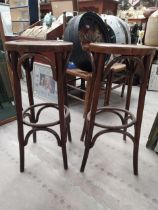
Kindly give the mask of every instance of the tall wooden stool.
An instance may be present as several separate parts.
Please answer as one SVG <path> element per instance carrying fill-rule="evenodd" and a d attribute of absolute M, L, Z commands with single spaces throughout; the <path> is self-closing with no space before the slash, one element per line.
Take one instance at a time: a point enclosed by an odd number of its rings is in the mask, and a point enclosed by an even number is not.
<path fill-rule="evenodd" d="M 14 82 L 15 98 L 17 115 L 18 133 L 19 146 L 20 152 L 20 171 L 23 172 L 24 170 L 24 148 L 27 144 L 30 136 L 33 135 L 33 140 L 35 144 L 36 140 L 36 131 L 47 131 L 53 134 L 57 141 L 58 145 L 62 148 L 62 152 L 64 167 L 66 169 L 68 168 L 66 147 L 67 135 L 71 142 L 70 123 L 70 115 L 69 110 L 66 105 L 67 104 L 66 97 L 67 97 L 66 88 L 65 72 L 68 58 L 70 53 L 72 49 L 72 43 L 68 42 L 56 41 L 42 41 L 20 40 L 15 41 L 5 42 L 6 51 L 7 49 L 10 64 L 13 74 Z M 51 69 L 53 74 L 53 78 L 57 83 L 58 103 L 48 103 L 34 104 L 32 83 L 31 74 L 33 67 L 33 62 L 37 59 L 42 60 L 51 66 Z M 21 85 L 20 83 L 21 67 L 25 68 L 28 93 L 28 97 L 30 106 L 25 110 L 23 110 L 21 94 Z M 53 121 L 53 117 L 50 116 L 50 123 L 39 123 L 40 114 L 47 108 L 51 108 L 59 111 L 59 119 Z M 24 125 L 30 126 L 30 129 L 25 136 L 24 135 Z M 59 135 L 52 127 L 58 125 L 59 125 L 60 129 Z"/>
<path fill-rule="evenodd" d="M 94 79 L 91 88 L 92 88 L 91 95 L 91 102 L 89 107 L 89 111 L 85 119 L 84 129 L 81 137 L 85 144 L 85 150 L 81 167 L 81 172 L 84 171 L 87 160 L 89 154 L 89 150 L 93 147 L 98 137 L 105 133 L 114 132 L 123 134 L 124 138 L 129 137 L 132 141 L 134 145 L 133 152 L 133 164 L 134 174 L 138 176 L 138 154 L 140 134 L 144 105 L 149 73 L 151 64 L 153 58 L 155 53 L 155 49 L 153 48 L 143 46 L 129 45 L 108 44 L 100 43 L 92 43 L 89 47 L 90 54 L 94 61 Z M 122 60 L 124 58 L 128 66 L 128 84 L 126 102 L 125 108 L 110 107 L 106 106 L 107 107 L 97 108 L 98 102 L 102 79 L 103 80 L 111 70 L 112 65 Z M 140 85 L 140 89 L 136 116 L 129 111 L 132 86 L 133 77 L 135 72 L 135 68 L 136 64 L 139 65 L 143 72 L 142 81 Z M 115 125 L 111 125 L 100 123 L 96 115 L 102 114 L 104 112 L 109 112 L 114 114 L 120 120 L 120 124 Z M 105 54 L 121 55 L 114 58 L 107 66 L 105 70 L 104 69 Z M 134 134 L 130 133 L 127 129 L 132 126 L 134 127 Z M 95 126 L 101 128 L 95 135 L 93 132 Z"/>

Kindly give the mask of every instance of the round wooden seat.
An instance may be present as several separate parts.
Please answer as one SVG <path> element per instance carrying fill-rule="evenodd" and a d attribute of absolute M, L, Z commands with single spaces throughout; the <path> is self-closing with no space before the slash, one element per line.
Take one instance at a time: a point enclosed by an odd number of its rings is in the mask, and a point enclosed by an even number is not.
<path fill-rule="evenodd" d="M 94 77 L 95 78 L 92 84 L 90 99 L 90 105 L 88 108 L 88 113 L 86 117 L 85 116 L 85 121 L 81 138 L 85 143 L 85 150 L 81 167 L 81 172 L 83 172 L 87 161 L 90 149 L 94 146 L 96 141 L 101 134 L 112 132 L 124 134 L 123 135 L 124 140 L 126 140 L 126 136 L 131 137 L 133 144 L 133 166 L 134 174 L 138 176 L 138 155 L 141 126 L 143 114 L 144 104 L 146 91 L 148 82 L 148 78 L 151 64 L 155 53 L 155 49 L 150 47 L 141 46 L 133 45 L 125 45 L 98 43 L 91 43 L 88 50 L 95 56 L 94 65 L 95 66 Z M 129 68 L 128 71 L 128 85 L 126 101 L 125 108 L 121 109 L 121 110 L 116 107 L 103 107 L 98 109 L 99 91 L 100 93 L 101 83 L 103 78 L 106 77 L 109 72 L 112 72 L 112 67 L 119 62 L 124 58 Z M 132 86 L 133 78 L 135 71 L 135 64 L 139 65 L 143 72 L 142 82 L 140 85 L 140 89 L 137 109 L 135 117 L 130 111 L 130 105 Z M 108 111 L 114 113 L 121 119 L 121 124 L 117 126 L 105 125 L 102 123 L 97 123 L 95 119 L 98 112 L 101 114 Z M 104 63 L 106 54 L 113 54 L 114 56 L 112 60 L 107 64 L 106 69 Z M 133 126 L 134 133 L 127 131 L 128 126 Z M 96 125 L 100 130 L 98 129 L 93 132 Z M 117 113 L 119 109 L 123 114 Z M 132 121 L 128 123 L 128 120 L 131 119 Z M 106 116 L 105 118 L 105 124 L 106 122 Z"/>
<path fill-rule="evenodd" d="M 69 56 L 72 49 L 72 43 L 68 42 L 58 41 L 44 41 L 19 40 L 15 41 L 6 42 L 5 45 L 7 51 L 10 64 L 13 74 L 14 82 L 15 98 L 17 115 L 18 131 L 18 136 L 20 152 L 20 171 L 23 172 L 24 170 L 24 147 L 26 146 L 31 135 L 33 135 L 33 142 L 36 143 L 36 133 L 39 131 L 46 131 L 52 133 L 58 142 L 58 146 L 62 147 L 62 152 L 64 168 L 66 169 L 68 168 L 66 147 L 67 137 L 71 142 L 70 123 L 70 118 L 68 108 L 66 107 L 67 103 L 66 83 L 65 79 L 66 69 L 67 60 Z M 50 65 L 53 78 L 57 82 L 58 103 L 54 103 L 34 104 L 34 103 L 31 72 L 33 71 L 33 64 L 37 57 L 43 61 Z M 23 111 L 21 91 L 21 86 L 20 79 L 22 66 L 24 69 L 26 74 L 26 78 L 27 88 L 28 94 L 29 108 Z M 49 123 L 45 123 L 39 124 L 39 117 L 43 110 L 50 107 L 56 109 L 58 113 L 59 118 L 57 120 L 53 120 L 53 116 L 51 116 Z M 28 125 L 30 129 L 24 136 L 24 125 Z M 55 125 L 59 125 L 59 134 L 53 129 Z M 40 108 L 37 111 L 36 108 Z M 47 54 L 49 51 L 49 55 Z"/>

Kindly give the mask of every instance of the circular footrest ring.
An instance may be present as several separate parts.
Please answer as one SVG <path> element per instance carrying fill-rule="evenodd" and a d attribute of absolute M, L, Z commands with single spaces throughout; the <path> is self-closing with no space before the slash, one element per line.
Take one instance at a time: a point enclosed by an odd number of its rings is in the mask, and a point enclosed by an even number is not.
<path fill-rule="evenodd" d="M 55 121 L 50 123 L 46 123 L 42 124 L 38 123 L 39 117 L 42 111 L 47 108 L 53 108 L 59 110 L 59 108 L 58 104 L 54 103 L 39 103 L 41 104 L 36 104 L 29 107 L 25 110 L 24 109 L 23 116 L 23 123 L 28 126 L 39 128 L 48 127 L 54 126 L 60 124 L 60 120 Z M 33 111 L 36 107 L 40 107 L 35 116 L 35 118 L 34 122 L 31 122 L 31 108 Z M 67 119 L 70 123 L 70 114 L 69 110 L 67 106 L 64 106 L 65 118 L 66 121 Z M 30 123 L 28 120 L 25 119 L 28 118 L 30 119 Z"/>
<path fill-rule="evenodd" d="M 100 127 L 106 129 L 116 130 L 120 129 L 124 129 L 130 127 L 136 123 L 136 119 L 134 115 L 130 112 L 128 110 L 114 107 L 102 107 L 98 109 L 97 110 L 96 114 L 98 114 L 104 112 L 110 112 L 118 116 L 120 119 L 122 123 L 121 125 L 115 125 L 109 126 L 111 125 L 106 125 L 98 123 L 95 120 L 94 124 L 95 126 Z M 90 111 L 87 116 L 87 120 L 90 121 L 90 117 L 91 113 Z"/>

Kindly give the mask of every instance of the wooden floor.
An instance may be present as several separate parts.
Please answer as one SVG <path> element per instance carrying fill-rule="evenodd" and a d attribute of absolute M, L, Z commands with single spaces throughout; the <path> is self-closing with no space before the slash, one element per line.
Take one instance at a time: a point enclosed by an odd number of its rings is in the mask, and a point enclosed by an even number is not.
<path fill-rule="evenodd" d="M 17 130 L 16 121 L 0 127 L 0 210 L 158 210 L 158 154 L 145 148 L 149 133 L 158 109 L 158 92 L 149 92 L 148 90 L 147 94 L 141 135 L 141 139 L 139 157 L 139 177 L 133 176 L 132 163 L 132 143 L 129 139 L 126 143 L 122 141 L 122 136 L 118 134 L 109 134 L 102 136 L 90 153 L 85 172 L 81 174 L 79 171 L 84 149 L 84 145 L 80 140 L 80 135 L 82 130 L 83 122 L 82 112 L 83 110 L 82 104 L 74 103 L 70 103 L 71 119 L 71 126 L 73 142 L 67 144 L 69 166 L 69 170 L 64 171 L 62 161 L 61 150 L 58 146 L 54 138 L 51 134 L 40 132 L 38 135 L 38 140 L 37 144 L 33 144 L 31 138 L 26 148 L 26 164 L 24 173 L 19 173 L 19 156 L 17 136 Z M 116 90 L 112 95 L 111 105 L 121 106 L 124 101 L 119 96 L 119 94 Z M 138 87 L 134 87 L 131 105 L 132 110 L 135 111 L 137 100 Z M 51 119 L 51 112 L 46 112 L 42 119 L 46 120 Z M 26 93 L 23 92 L 23 100 L 26 107 Z M 114 120 L 111 116 L 106 116 L 111 124 Z"/>

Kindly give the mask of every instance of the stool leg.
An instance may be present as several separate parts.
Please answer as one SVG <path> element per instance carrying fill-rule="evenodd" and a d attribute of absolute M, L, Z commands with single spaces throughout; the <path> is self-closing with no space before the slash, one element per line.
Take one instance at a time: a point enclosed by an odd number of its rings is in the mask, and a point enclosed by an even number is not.
<path fill-rule="evenodd" d="M 95 120 L 95 116 L 96 114 L 99 97 L 101 86 L 102 74 L 100 70 L 100 69 L 104 69 L 105 58 L 104 56 L 100 56 L 97 65 L 97 70 L 94 72 L 92 81 L 90 97 L 90 103 L 89 107 L 90 113 L 89 122 L 86 116 L 85 121 L 84 127 L 85 145 L 85 149 L 81 166 L 80 171 L 80 172 L 84 172 L 85 167 L 87 162 L 88 157 L 90 148 L 91 148 L 91 141 L 93 136 L 93 132 Z M 98 75 L 97 73 L 98 71 Z"/>
<path fill-rule="evenodd" d="M 71 142 L 72 142 L 71 132 L 70 127 L 70 120 L 71 122 L 70 118 L 69 118 L 66 128 L 66 134 L 67 132 L 66 136 L 68 137 L 68 141 Z M 67 99 L 67 96 L 66 97 Z"/>
<path fill-rule="evenodd" d="M 68 131 L 68 138 L 69 142 L 72 142 L 72 140 L 70 128 L 70 122 L 67 129 Z"/>
<path fill-rule="evenodd" d="M 91 106 L 88 108 L 91 110 L 90 113 L 89 121 L 88 121 L 86 116 L 85 120 L 84 129 L 83 133 L 85 137 L 85 149 L 81 166 L 80 171 L 80 172 L 84 172 L 85 167 L 87 162 L 88 157 L 90 148 L 91 148 L 91 141 L 93 136 L 93 132 L 95 120 L 95 116 L 96 114 L 99 97 L 100 90 L 101 88 L 101 84 L 102 74 L 99 74 L 100 72 L 97 74 L 99 75 L 94 75 L 92 84 L 95 84 L 93 85 L 92 85 L 90 97 L 91 97 L 90 101 Z M 100 66 L 100 62 L 103 64 L 105 63 L 100 61 L 103 61 L 104 61 L 105 58 L 103 57 L 101 57 L 98 63 L 98 69 L 100 70 L 99 68 L 103 69 L 103 65 L 101 65 Z"/>
<path fill-rule="evenodd" d="M 127 93 L 126 102 L 125 109 L 128 110 L 129 110 L 130 106 L 131 96 L 132 90 L 132 86 L 134 74 L 133 72 L 130 76 L 129 74 L 127 87 L 128 85 L 127 89 Z M 127 114 L 126 112 L 124 119 L 126 120 L 124 122 L 126 125 L 127 121 Z M 123 135 L 123 140 L 126 141 L 126 134 Z M 125 131 L 127 130 L 126 128 Z M 132 72 L 131 70 L 130 72 Z"/>
<path fill-rule="evenodd" d="M 62 71 L 64 70 L 61 60 L 62 62 L 62 54 L 60 53 L 56 55 L 56 61 L 58 68 L 58 74 L 60 75 L 62 75 L 57 78 L 57 82 L 58 100 L 59 112 L 60 128 L 61 144 L 62 142 L 61 148 L 62 146 L 62 152 L 64 168 L 65 170 L 68 169 L 67 153 L 66 150 L 67 134 L 70 139 L 68 140 L 71 140 L 70 131 L 70 124 L 68 123 L 66 124 L 65 116 L 64 105 L 68 104 L 67 103 L 67 99 L 66 82 L 66 73 Z"/>
<path fill-rule="evenodd" d="M 83 158 L 81 168 L 80 167 L 80 172 L 84 172 L 85 166 L 86 165 L 89 153 L 89 149 L 91 148 L 87 147 L 85 149 Z"/>
<path fill-rule="evenodd" d="M 60 127 L 60 131 L 62 146 L 62 151 L 63 159 L 64 169 L 68 169 L 67 157 L 66 148 L 67 133 L 67 129 L 70 127 L 68 127 L 69 125 L 66 126 L 65 124 L 64 113 L 64 102 L 62 98 L 64 97 L 59 96 L 62 94 L 58 93 L 58 97 L 59 97 L 61 98 L 58 98 L 59 110 Z M 60 92 L 59 90 L 58 92 Z"/>
<path fill-rule="evenodd" d="M 70 127 L 70 119 L 69 119 L 66 126 L 66 137 L 67 137 L 69 142 L 72 142 L 71 132 Z"/>
<path fill-rule="evenodd" d="M 94 105 L 95 111 L 91 114 L 91 118 L 90 122 L 87 122 L 85 118 L 85 126 L 86 126 L 84 135 L 85 137 L 85 148 L 82 162 L 80 170 L 80 172 L 84 172 L 88 157 L 90 148 L 91 148 L 91 141 L 93 133 L 94 126 L 95 116 L 97 106 L 98 100 L 95 102 L 94 101 Z"/>
<path fill-rule="evenodd" d="M 68 101 L 67 88 L 67 82 L 66 84 L 67 79 L 66 76 L 68 75 L 65 75 L 64 84 L 64 96 L 65 100 L 64 104 L 68 107 Z M 67 133 L 68 141 L 71 142 L 72 142 L 71 132 L 70 128 L 70 124 L 71 118 L 69 118 L 69 123 L 67 125 Z"/>
<path fill-rule="evenodd" d="M 144 108 L 145 98 L 147 87 L 149 75 L 150 68 L 152 55 L 151 57 L 149 56 L 145 56 L 144 59 L 144 68 L 145 66 L 144 74 L 142 80 L 144 82 L 141 82 L 140 87 L 138 103 L 136 118 L 135 133 L 134 145 L 133 152 L 133 164 L 134 174 L 137 175 L 138 175 L 138 156 L 139 144 L 141 128 L 142 120 L 143 116 L 143 112 Z"/>
<path fill-rule="evenodd" d="M 28 94 L 29 102 L 30 106 L 34 105 L 33 93 L 32 82 L 31 73 L 29 68 L 27 68 L 26 71 L 26 76 L 27 84 Z M 31 110 L 31 122 L 35 123 L 35 111 L 33 107 Z M 33 142 L 36 143 L 36 138 L 37 140 L 36 134 L 36 130 L 33 134 Z"/>
<path fill-rule="evenodd" d="M 138 158 L 139 144 L 135 143 L 134 142 L 133 155 L 133 169 L 134 175 L 138 175 Z"/>
<path fill-rule="evenodd" d="M 107 82 L 105 92 L 104 106 L 110 105 L 109 104 L 110 99 L 112 84 L 112 79 L 113 73 L 111 70 L 109 74 L 107 77 Z"/>
<path fill-rule="evenodd" d="M 87 115 L 90 110 L 90 108 L 92 101 L 92 93 L 94 88 L 94 84 L 95 78 L 94 76 L 90 76 L 87 80 L 86 92 L 84 106 L 84 113 L 83 117 L 85 118 L 84 123 L 84 124 L 80 140 L 83 141 L 84 141 L 85 137 L 86 129 L 87 128 L 86 121 Z"/>
<path fill-rule="evenodd" d="M 24 164 L 25 160 L 24 147 L 23 145 L 19 144 L 20 154 L 20 172 L 24 172 Z"/>
<path fill-rule="evenodd" d="M 81 77 L 81 89 L 84 90 L 85 90 L 85 79 L 82 79 Z M 81 95 L 82 99 L 85 97 L 83 92 L 81 92 Z"/>
<path fill-rule="evenodd" d="M 19 146 L 20 162 L 20 172 L 24 172 L 25 154 L 24 147 L 24 137 L 23 124 L 21 118 L 22 120 L 22 109 L 20 109 L 21 107 L 21 102 L 19 101 L 20 102 L 16 103 L 17 118 L 18 130 L 18 136 Z M 16 99 L 16 96 L 15 97 Z"/>
<path fill-rule="evenodd" d="M 67 123 L 66 126 L 66 140 L 68 137 L 68 141 L 71 142 L 72 142 L 71 132 L 70 127 L 70 122 L 71 122 L 70 118 L 71 120 L 70 115 Z"/>
<path fill-rule="evenodd" d="M 84 121 L 84 124 L 81 136 L 80 141 L 84 141 L 85 137 L 86 129 L 86 118 Z"/>
<path fill-rule="evenodd" d="M 89 153 L 91 140 L 93 131 L 93 121 L 91 121 L 91 129 L 89 128 L 90 124 L 87 121 L 85 117 L 84 125 L 81 137 L 81 141 L 84 141 L 85 139 L 85 148 L 82 162 L 80 170 L 80 172 L 84 172 L 84 171 L 87 161 Z"/>
<path fill-rule="evenodd" d="M 92 92 L 91 87 L 92 81 L 92 77 L 90 77 L 90 79 L 89 77 L 87 81 L 86 92 L 84 104 L 84 117 L 83 115 L 84 119 L 85 117 L 84 124 L 80 140 L 83 141 L 84 141 L 86 130 L 86 117 L 90 109 L 91 101 L 90 97 L 91 95 L 91 90 Z"/>
<path fill-rule="evenodd" d="M 124 95 L 124 94 L 126 82 L 125 80 L 122 86 L 121 96 L 123 99 Z"/>
<path fill-rule="evenodd" d="M 24 155 L 25 157 L 24 150 L 24 134 L 22 118 L 22 103 L 21 90 L 20 79 L 17 70 L 17 54 L 13 54 L 12 61 L 14 67 L 15 67 L 13 72 L 14 84 L 14 91 L 16 107 L 17 118 L 18 134 L 19 147 L 20 161 L 20 172 L 24 172 L 24 162 L 25 160 Z"/>
<path fill-rule="evenodd" d="M 62 154 L 63 158 L 64 168 L 66 171 L 68 168 L 67 157 L 66 144 L 67 143 L 62 143 Z"/>
<path fill-rule="evenodd" d="M 84 104 L 84 113 L 83 117 L 86 117 L 87 114 L 90 109 L 91 100 L 90 99 L 91 91 L 92 77 L 89 77 L 87 80 L 86 90 Z"/>
<path fill-rule="evenodd" d="M 64 110 L 64 101 L 63 97 L 64 98 L 62 94 L 61 94 L 59 90 L 58 92 L 58 99 L 59 111 L 60 127 L 60 131 L 62 146 L 62 151 L 63 159 L 64 169 L 68 169 L 67 157 L 66 148 L 67 132 L 67 128 L 68 130 L 69 131 L 68 134 L 69 136 L 70 132 L 69 134 L 70 130 L 68 129 L 70 129 L 69 124 L 67 125 L 65 125 Z M 59 89 L 59 88 L 58 86 L 58 91 Z M 62 95 L 62 98 L 61 96 Z"/>

